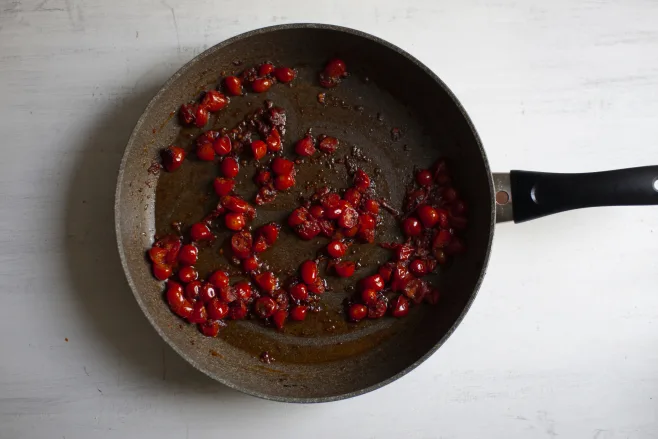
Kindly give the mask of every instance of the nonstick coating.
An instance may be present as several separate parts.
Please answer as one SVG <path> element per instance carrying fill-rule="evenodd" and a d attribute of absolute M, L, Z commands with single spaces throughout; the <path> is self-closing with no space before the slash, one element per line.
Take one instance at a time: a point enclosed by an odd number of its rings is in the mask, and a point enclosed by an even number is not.
<path fill-rule="evenodd" d="M 121 165 L 116 196 L 116 227 L 120 254 L 127 279 L 142 310 L 158 332 L 182 357 L 207 375 L 237 390 L 268 399 L 292 402 L 320 402 L 346 398 L 371 391 L 407 373 L 436 350 L 460 322 L 474 298 L 487 266 L 495 219 L 491 174 L 479 138 L 459 103 L 443 83 L 419 61 L 389 43 L 355 30 L 326 25 L 297 24 L 266 28 L 240 35 L 205 51 L 178 71 L 155 96 L 134 128 Z M 354 281 L 375 271 L 388 254 L 374 245 L 356 245 L 353 257 L 365 265 L 350 282 L 339 283 L 334 277 L 329 278 L 335 290 L 324 294 L 325 310 L 302 323 L 291 323 L 280 333 L 255 321 L 230 322 L 217 339 L 203 337 L 194 325 L 188 325 L 173 315 L 162 298 L 163 285 L 152 277 L 144 252 L 152 245 L 155 233 L 167 231 L 172 220 L 181 220 L 186 226 L 199 219 L 215 201 L 209 182 L 217 174 L 216 165 L 189 160 L 174 174 L 148 172 L 162 148 L 175 142 L 191 151 L 193 138 L 200 130 L 182 130 L 174 115 L 180 104 L 197 98 L 202 90 L 216 87 L 219 77 L 265 61 L 296 67 L 300 74 L 291 87 L 276 84 L 268 93 L 237 98 L 205 127 L 231 127 L 245 114 L 270 99 L 287 110 L 288 127 L 283 146 L 289 155 L 293 143 L 311 127 L 315 135 L 323 133 L 340 138 L 343 143 L 336 157 L 368 158 L 357 163 L 373 176 L 379 194 L 390 199 L 392 206 L 401 206 L 405 188 L 416 167 L 429 167 L 438 156 L 448 157 L 456 186 L 469 206 L 469 228 L 466 235 L 467 252 L 433 279 L 444 293 L 439 306 L 417 306 L 406 319 L 385 318 L 356 325 L 346 323 L 340 305 Z M 325 162 L 301 165 L 297 188 L 292 194 L 280 196 L 274 204 L 260 208 L 254 226 L 284 218 L 297 204 L 298 195 L 309 193 L 301 182 L 326 180 L 332 187 L 347 188 L 351 183 L 344 166 Z M 285 227 L 280 241 L 264 257 L 276 270 L 292 270 L 326 244 L 327 240 L 299 241 Z M 316 74 L 333 55 L 344 59 L 352 75 L 334 90 L 323 90 L 317 83 Z M 386 222 L 377 235 L 378 243 L 401 239 L 392 217 L 385 213 Z M 217 266 L 228 266 L 226 259 L 213 248 L 203 257 L 211 262 L 199 267 L 202 274 Z M 253 165 L 242 168 L 239 186 L 252 188 Z M 259 361 L 259 353 L 267 350 L 277 360 L 269 365 Z M 402 136 L 394 142 L 391 129 L 400 128 Z M 326 105 L 318 103 L 319 92 L 327 92 Z"/>

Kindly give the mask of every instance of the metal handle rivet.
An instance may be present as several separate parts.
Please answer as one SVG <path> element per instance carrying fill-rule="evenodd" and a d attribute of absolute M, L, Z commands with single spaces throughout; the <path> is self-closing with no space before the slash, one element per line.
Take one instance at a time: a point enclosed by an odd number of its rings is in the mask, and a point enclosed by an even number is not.
<path fill-rule="evenodd" d="M 504 191 L 501 190 L 496 193 L 495 199 L 497 204 L 500 205 L 505 205 L 509 202 L 510 198 L 508 192 Z"/>

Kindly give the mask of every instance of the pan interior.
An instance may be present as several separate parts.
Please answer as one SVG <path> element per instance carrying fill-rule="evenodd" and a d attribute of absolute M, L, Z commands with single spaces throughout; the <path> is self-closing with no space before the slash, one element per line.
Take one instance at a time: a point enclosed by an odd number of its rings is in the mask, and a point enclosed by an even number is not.
<path fill-rule="evenodd" d="M 192 364 L 210 376 L 234 388 L 265 398 L 293 401 L 324 401 L 365 392 L 406 372 L 440 345 L 459 321 L 474 296 L 487 261 L 492 232 L 492 192 L 488 167 L 475 132 L 450 94 L 425 68 L 396 48 L 357 32 L 328 26 L 294 25 L 254 31 L 205 51 L 173 77 L 156 96 L 135 129 L 127 149 L 117 191 L 117 225 L 119 245 L 128 279 L 142 309 L 161 335 Z M 264 94 L 235 98 L 205 129 L 229 127 L 269 99 L 287 110 L 288 122 L 283 148 L 291 155 L 293 143 L 311 128 L 314 135 L 329 134 L 342 140 L 335 158 L 349 157 L 372 176 L 379 194 L 399 207 L 415 167 L 428 167 L 439 157 L 448 157 L 456 186 L 468 204 L 470 225 L 466 237 L 468 252 L 432 279 L 444 293 L 439 306 L 417 306 L 406 319 L 385 318 L 356 325 L 345 323 L 341 303 L 356 280 L 374 272 L 380 262 L 388 260 L 388 253 L 374 245 L 355 245 L 350 259 L 360 260 L 364 267 L 350 282 L 327 277 L 334 290 L 323 295 L 324 310 L 302 323 L 290 324 L 280 333 L 255 321 L 231 322 L 218 339 L 206 338 L 173 315 L 162 298 L 162 285 L 153 278 L 144 256 L 156 233 L 169 233 L 172 221 L 181 221 L 185 227 L 202 218 L 217 201 L 210 184 L 218 172 L 215 165 L 190 159 L 175 173 L 149 173 L 152 164 L 158 161 L 160 149 L 174 143 L 192 152 L 194 138 L 201 130 L 181 129 L 174 115 L 181 103 L 195 99 L 201 90 L 216 86 L 221 75 L 231 74 L 267 60 L 297 68 L 300 74 L 291 86 L 277 85 Z M 309 181 L 344 189 L 352 183 L 343 164 L 320 160 L 298 166 L 297 188 L 292 193 L 280 195 L 274 203 L 259 208 L 255 226 L 271 221 L 282 221 L 297 204 L 299 196 L 313 192 L 302 184 Z M 322 238 L 303 243 L 284 227 L 280 241 L 262 257 L 275 270 L 293 271 L 301 261 L 313 257 L 328 241 Z M 326 61 L 336 55 L 344 59 L 352 75 L 335 89 L 323 90 L 315 79 Z M 229 262 L 218 252 L 229 234 L 221 235 L 216 246 L 202 250 L 201 276 L 218 267 L 230 268 Z M 384 212 L 385 223 L 376 235 L 378 243 L 402 240 L 392 217 Z M 255 187 L 251 182 L 255 169 L 250 163 L 242 168 L 237 183 L 246 199 L 252 199 Z M 265 350 L 277 361 L 264 365 L 257 357 Z M 401 137 L 395 141 L 390 131 L 400 129 Z M 324 105 L 318 102 L 318 93 L 326 93 Z"/>

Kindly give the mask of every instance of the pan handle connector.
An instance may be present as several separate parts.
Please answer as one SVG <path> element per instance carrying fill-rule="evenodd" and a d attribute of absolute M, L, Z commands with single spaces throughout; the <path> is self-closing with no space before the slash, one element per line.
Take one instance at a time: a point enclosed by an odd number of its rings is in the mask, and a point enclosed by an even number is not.
<path fill-rule="evenodd" d="M 512 220 L 518 223 L 569 210 L 590 207 L 609 206 L 658 205 L 658 166 L 642 167 L 592 173 L 564 174 L 513 170 L 508 174 L 494 174 L 494 184 L 496 191 L 496 201 L 498 222 Z M 498 201 L 505 201 L 500 194 L 501 190 L 509 194 L 509 202 L 501 205 Z M 505 182 L 504 176 L 509 176 Z M 500 184 L 496 184 L 497 178 Z"/>
<path fill-rule="evenodd" d="M 495 195 L 496 213 L 496 223 L 514 221 L 510 173 L 493 173 L 493 178 Z"/>

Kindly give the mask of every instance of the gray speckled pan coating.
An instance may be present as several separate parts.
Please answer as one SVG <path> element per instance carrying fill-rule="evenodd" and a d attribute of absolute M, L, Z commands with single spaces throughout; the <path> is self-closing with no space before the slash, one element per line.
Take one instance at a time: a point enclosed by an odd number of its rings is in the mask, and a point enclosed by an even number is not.
<path fill-rule="evenodd" d="M 149 321 L 169 345 L 195 367 L 217 381 L 248 394 L 272 400 L 291 402 L 324 402 L 353 397 L 379 388 L 406 374 L 435 352 L 458 326 L 472 303 L 485 273 L 492 241 L 495 217 L 492 180 L 485 154 L 477 134 L 464 110 L 443 82 L 419 61 L 392 44 L 361 32 L 336 26 L 316 24 L 292 24 L 265 28 L 243 34 L 216 45 L 193 59 L 168 80 L 150 103 L 138 121 L 127 146 L 119 171 L 115 207 L 116 230 L 120 257 L 128 280 L 136 299 Z M 261 364 L 256 356 L 221 340 L 203 337 L 192 325 L 186 325 L 172 314 L 162 299 L 162 284 L 154 279 L 145 260 L 145 250 L 151 246 L 155 229 L 155 193 L 158 177 L 146 171 L 159 156 L 159 150 L 172 142 L 179 130 L 177 119 L 170 116 L 181 104 L 195 98 L 200 91 L 216 84 L 222 70 L 235 71 L 232 60 L 239 59 L 247 66 L 270 60 L 316 72 L 327 59 L 337 54 L 346 60 L 353 77 L 331 92 L 364 107 L 366 114 L 382 113 L 387 121 L 379 130 L 372 130 L 372 117 L 349 116 L 350 123 L 345 124 L 345 110 L 313 108 L 312 104 L 320 90 L 316 85 L 297 85 L 289 90 L 293 97 L 286 107 L 291 115 L 287 145 L 307 127 L 319 124 L 326 127 L 346 125 L 340 138 L 359 145 L 383 171 L 379 187 L 395 202 L 401 202 L 406 179 L 411 175 L 415 166 L 428 166 L 439 156 L 449 157 L 456 186 L 469 205 L 470 226 L 466 236 L 469 251 L 438 277 L 438 283 L 444 293 L 440 307 L 423 306 L 407 319 L 386 318 L 341 336 L 300 338 L 284 334 L 272 334 L 278 342 L 314 348 L 353 342 L 379 332 L 392 334 L 389 338 L 353 355 L 323 362 Z M 403 129 L 403 138 L 397 142 L 390 141 L 390 128 L 395 125 Z M 295 101 L 312 109 L 295 114 Z M 241 322 L 247 337 L 254 323 Z"/>

